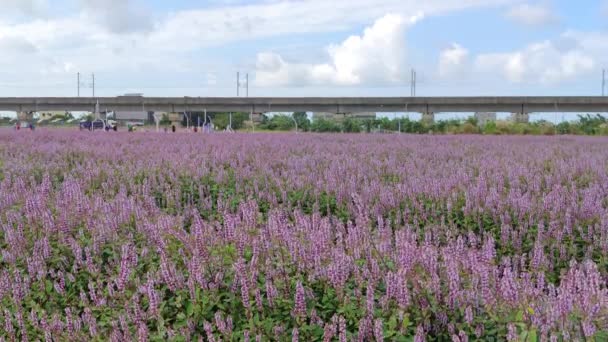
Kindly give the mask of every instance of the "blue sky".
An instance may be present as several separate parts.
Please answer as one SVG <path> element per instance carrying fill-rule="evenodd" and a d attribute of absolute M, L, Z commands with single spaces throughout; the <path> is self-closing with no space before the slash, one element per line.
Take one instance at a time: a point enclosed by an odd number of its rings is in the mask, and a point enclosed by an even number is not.
<path fill-rule="evenodd" d="M 331 0 L 258 1 L 218 0 L 204 1 L 182 0 L 1 0 L 0 5 L 0 96 L 72 96 L 76 94 L 76 72 L 83 73 L 81 95 L 89 94 L 90 73 L 96 73 L 97 96 L 111 96 L 135 92 L 151 96 L 235 96 L 236 71 L 250 74 L 250 96 L 388 96 L 409 95 L 410 68 L 416 68 L 418 76 L 417 96 L 528 95 L 601 95 L 601 70 L 608 65 L 608 1 L 598 0 L 425 0 Z"/>

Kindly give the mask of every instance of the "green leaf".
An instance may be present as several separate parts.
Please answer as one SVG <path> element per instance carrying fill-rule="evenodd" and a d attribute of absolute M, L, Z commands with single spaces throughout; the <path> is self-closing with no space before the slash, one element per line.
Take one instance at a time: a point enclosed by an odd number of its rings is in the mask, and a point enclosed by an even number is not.
<path fill-rule="evenodd" d="M 407 329 L 411 324 L 411 322 L 409 318 L 409 314 L 405 314 L 407 315 L 404 315 L 403 321 L 402 326 L 403 324 L 403 328 Z"/>
<path fill-rule="evenodd" d="M 391 316 L 387 324 L 389 330 L 396 330 L 397 324 L 397 317 L 393 315 L 394 316 Z"/>
<path fill-rule="evenodd" d="M 538 340 L 537 334 L 537 330 L 535 329 L 529 331 L 528 338 L 527 342 L 537 342 Z"/>
<path fill-rule="evenodd" d="M 194 306 L 191 301 L 188 301 L 185 308 L 186 308 L 186 313 L 188 317 L 191 317 L 193 315 L 194 311 Z"/>
<path fill-rule="evenodd" d="M 45 289 L 46 293 L 51 293 L 53 289 L 53 285 L 51 281 L 48 279 L 46 280 L 45 281 Z"/>
<path fill-rule="evenodd" d="M 597 333 L 594 337 L 595 341 L 608 341 L 608 330 L 604 331 L 601 331 Z"/>

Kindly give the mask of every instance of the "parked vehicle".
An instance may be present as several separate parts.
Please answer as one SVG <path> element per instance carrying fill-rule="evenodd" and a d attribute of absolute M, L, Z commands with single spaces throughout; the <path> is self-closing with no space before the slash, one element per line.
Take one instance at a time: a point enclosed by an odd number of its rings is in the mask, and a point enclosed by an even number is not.
<path fill-rule="evenodd" d="M 94 121 L 81 121 L 79 125 L 80 129 L 95 130 L 100 129 L 104 129 L 106 125 L 104 121 L 102 120 L 98 120 Z"/>

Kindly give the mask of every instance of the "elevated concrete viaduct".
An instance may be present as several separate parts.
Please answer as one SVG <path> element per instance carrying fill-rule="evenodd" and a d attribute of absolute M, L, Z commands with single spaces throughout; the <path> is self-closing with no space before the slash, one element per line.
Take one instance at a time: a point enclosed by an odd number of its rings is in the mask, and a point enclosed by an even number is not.
<path fill-rule="evenodd" d="M 85 111 L 94 112 L 97 104 L 102 110 L 122 111 L 186 112 L 191 111 L 227 112 L 249 112 L 253 113 L 306 111 L 334 113 L 338 114 L 368 112 L 421 112 L 424 119 L 433 121 L 435 113 L 448 112 L 509 112 L 526 116 L 531 113 L 548 112 L 608 112 L 608 97 L 400 97 L 257 97 L 253 98 L 233 97 L 156 97 L 120 96 L 118 97 L 64 97 L 36 97 L 0 98 L 0 110 L 21 112 L 44 111 Z"/>

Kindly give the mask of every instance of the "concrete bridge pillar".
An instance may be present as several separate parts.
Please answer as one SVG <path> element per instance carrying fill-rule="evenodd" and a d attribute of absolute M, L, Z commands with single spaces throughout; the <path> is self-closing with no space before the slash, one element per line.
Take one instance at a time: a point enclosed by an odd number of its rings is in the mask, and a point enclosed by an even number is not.
<path fill-rule="evenodd" d="M 434 123 L 435 119 L 435 114 L 432 112 L 425 112 L 427 113 L 422 113 L 422 117 L 421 121 L 425 123 Z"/>
<path fill-rule="evenodd" d="M 511 118 L 512 121 L 518 123 L 529 123 L 529 113 L 512 113 Z"/>

